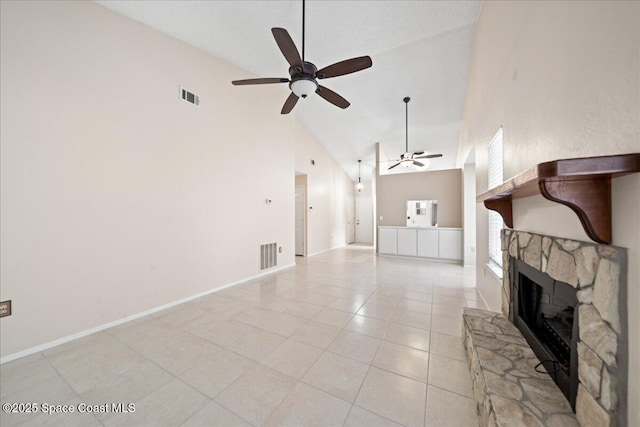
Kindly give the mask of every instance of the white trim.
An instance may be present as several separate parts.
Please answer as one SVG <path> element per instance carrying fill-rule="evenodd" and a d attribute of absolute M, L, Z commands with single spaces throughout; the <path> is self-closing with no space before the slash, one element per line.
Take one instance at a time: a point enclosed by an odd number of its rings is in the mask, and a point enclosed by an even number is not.
<path fill-rule="evenodd" d="M 0 358 L 0 365 L 22 357 L 26 356 L 69 342 L 118 325 L 155 313 L 192 300 L 244 283 L 248 281 L 280 271 L 295 266 L 295 263 L 284 266 L 273 268 L 255 275 L 235 281 L 214 289 L 203 292 L 184 298 L 138 313 L 89 329 L 40 345 Z"/>
<path fill-rule="evenodd" d="M 503 278 L 503 270 L 502 266 L 499 265 L 492 260 L 494 259 L 489 259 L 489 260 L 486 265 L 487 270 L 493 274 L 497 279 L 501 281 Z"/>
<path fill-rule="evenodd" d="M 482 301 L 487 309 L 487 310 L 491 310 L 488 304 L 481 291 L 476 287 L 476 291 L 480 297 L 481 297 Z"/>
<path fill-rule="evenodd" d="M 347 244 L 343 244 L 338 246 L 323 250 L 307 255 L 307 257 L 311 257 L 317 255 L 336 249 L 342 248 L 347 246 Z"/>
<path fill-rule="evenodd" d="M 463 266 L 461 259 L 436 258 L 424 257 L 420 257 L 416 256 L 416 257 L 401 255 L 386 254 L 382 254 L 378 253 L 377 256 L 382 257 L 394 258 L 399 259 L 421 261 L 434 262 L 439 263 L 454 264 L 458 265 Z"/>

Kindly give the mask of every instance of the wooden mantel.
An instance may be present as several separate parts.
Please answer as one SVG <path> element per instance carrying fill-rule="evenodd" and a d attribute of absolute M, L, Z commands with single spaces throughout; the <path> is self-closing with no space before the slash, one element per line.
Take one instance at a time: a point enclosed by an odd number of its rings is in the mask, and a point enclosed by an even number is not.
<path fill-rule="evenodd" d="M 618 155 L 557 160 L 538 164 L 534 167 L 477 196 L 477 201 L 484 202 L 485 208 L 499 212 L 508 228 L 513 228 L 512 199 L 522 198 L 540 194 L 547 199 L 568 206 L 577 214 L 588 236 L 595 242 L 611 244 L 611 179 L 620 176 L 640 172 L 640 153 Z"/>

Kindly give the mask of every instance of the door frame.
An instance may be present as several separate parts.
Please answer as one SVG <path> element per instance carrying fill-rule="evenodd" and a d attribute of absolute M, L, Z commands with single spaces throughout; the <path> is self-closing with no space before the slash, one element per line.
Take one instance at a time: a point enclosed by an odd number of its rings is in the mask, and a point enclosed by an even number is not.
<path fill-rule="evenodd" d="M 300 185 L 295 185 L 294 192 L 294 255 L 306 257 L 307 255 L 307 201 L 307 193 L 306 184 L 302 184 Z M 302 209 L 303 213 L 302 218 L 303 224 L 302 229 L 303 233 L 302 238 L 303 239 L 302 246 L 302 254 L 298 254 L 296 248 L 296 241 L 297 237 L 296 226 L 296 214 L 295 209 L 297 209 L 295 199 L 295 195 L 300 188 L 302 192 Z"/>
<path fill-rule="evenodd" d="M 347 219 L 346 217 L 347 225 L 346 223 L 347 228 L 346 233 L 346 244 L 351 244 L 356 242 L 356 229 L 357 231 L 356 222 L 356 198 L 352 195 L 347 194 L 346 197 L 346 211 Z M 353 239 L 351 239 L 351 235 L 349 231 L 349 221 L 351 221 L 351 225 L 353 229 Z M 348 217 L 349 209 L 349 204 L 354 215 L 350 218 Z"/>

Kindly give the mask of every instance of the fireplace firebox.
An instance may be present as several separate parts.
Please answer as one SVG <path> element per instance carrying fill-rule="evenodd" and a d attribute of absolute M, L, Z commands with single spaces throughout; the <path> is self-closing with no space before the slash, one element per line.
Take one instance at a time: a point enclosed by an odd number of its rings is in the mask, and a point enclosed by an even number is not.
<path fill-rule="evenodd" d="M 547 371 L 575 410 L 578 382 L 577 344 L 578 338 L 578 317 L 576 289 L 569 284 L 558 281 L 515 258 L 510 258 L 510 266 L 513 270 L 511 275 L 512 281 L 511 321 L 518 327 L 538 358 L 543 369 L 536 368 L 542 372 Z"/>

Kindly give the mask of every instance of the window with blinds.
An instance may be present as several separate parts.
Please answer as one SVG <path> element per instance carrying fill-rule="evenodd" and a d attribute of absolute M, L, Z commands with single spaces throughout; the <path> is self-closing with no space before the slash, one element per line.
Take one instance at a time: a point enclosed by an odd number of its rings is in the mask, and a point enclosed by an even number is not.
<path fill-rule="evenodd" d="M 488 147 L 488 190 L 503 183 L 503 135 L 501 127 L 491 141 Z M 489 251 L 489 259 L 502 267 L 502 260 L 500 236 L 500 232 L 503 227 L 503 219 L 496 211 L 488 210 L 488 229 Z"/>

